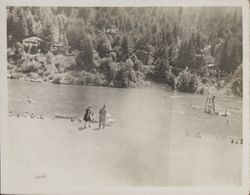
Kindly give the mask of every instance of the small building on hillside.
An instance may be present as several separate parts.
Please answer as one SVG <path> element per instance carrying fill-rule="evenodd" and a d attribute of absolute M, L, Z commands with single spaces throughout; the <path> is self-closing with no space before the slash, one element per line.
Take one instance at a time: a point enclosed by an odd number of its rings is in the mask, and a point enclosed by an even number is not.
<path fill-rule="evenodd" d="M 44 41 L 38 37 L 30 37 L 22 40 L 22 44 L 24 45 L 24 48 L 27 53 L 33 54 L 37 53 L 38 50 L 40 46 Z"/>
<path fill-rule="evenodd" d="M 58 54 L 66 54 L 67 49 L 64 43 L 62 42 L 57 42 L 59 43 L 55 43 L 51 45 L 50 50 L 53 54 L 57 55 Z"/>
<path fill-rule="evenodd" d="M 117 28 L 115 27 L 117 26 L 112 26 L 112 27 L 107 29 L 106 32 L 108 34 L 113 36 L 116 35 L 119 29 Z"/>
<path fill-rule="evenodd" d="M 218 74 L 219 73 L 219 69 L 218 65 L 214 64 L 206 64 L 202 69 L 203 72 L 205 76 L 212 77 L 216 77 Z"/>
<path fill-rule="evenodd" d="M 81 52 L 78 50 L 68 50 L 67 56 L 78 56 Z"/>

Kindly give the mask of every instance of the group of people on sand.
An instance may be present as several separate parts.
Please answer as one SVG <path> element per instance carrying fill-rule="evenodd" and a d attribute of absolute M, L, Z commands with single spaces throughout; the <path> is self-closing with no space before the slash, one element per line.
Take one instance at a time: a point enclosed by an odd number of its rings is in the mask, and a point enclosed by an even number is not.
<path fill-rule="evenodd" d="M 43 115 L 39 114 L 40 115 L 33 114 L 35 113 L 26 112 L 23 114 L 19 114 L 18 112 L 15 116 L 12 112 L 13 111 L 9 111 L 8 117 L 9 116 L 10 117 L 14 116 L 19 117 L 29 118 L 34 119 L 44 119 Z"/>
<path fill-rule="evenodd" d="M 84 116 L 83 118 L 85 122 L 84 127 L 84 128 L 91 127 L 91 123 L 93 122 L 94 118 L 94 112 L 92 111 L 92 107 L 93 106 L 89 105 L 85 112 Z M 107 113 L 106 105 L 104 104 L 102 108 L 99 111 L 99 129 L 103 128 L 104 129 L 105 129 Z"/>

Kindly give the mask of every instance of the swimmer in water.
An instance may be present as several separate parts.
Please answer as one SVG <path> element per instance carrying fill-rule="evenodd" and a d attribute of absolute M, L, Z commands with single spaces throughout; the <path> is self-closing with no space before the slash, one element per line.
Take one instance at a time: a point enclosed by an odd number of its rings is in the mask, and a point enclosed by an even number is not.
<path fill-rule="evenodd" d="M 26 98 L 26 100 L 28 103 L 32 103 L 32 101 L 28 95 Z"/>

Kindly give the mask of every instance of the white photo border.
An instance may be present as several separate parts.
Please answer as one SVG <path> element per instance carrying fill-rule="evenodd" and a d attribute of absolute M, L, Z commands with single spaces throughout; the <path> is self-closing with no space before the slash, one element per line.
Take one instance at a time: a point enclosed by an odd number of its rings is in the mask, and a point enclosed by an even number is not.
<path fill-rule="evenodd" d="M 153 1 L 147 0 L 94 0 L 90 1 L 84 0 L 73 0 L 69 1 L 65 0 L 38 0 L 0 0 L 1 9 L 0 14 L 1 14 L 0 27 L 1 25 L 0 42 L 0 107 L 1 149 L 1 193 L 23 194 L 34 193 L 45 194 L 50 193 L 76 194 L 74 193 L 87 194 L 105 194 L 114 195 L 135 194 L 162 195 L 160 194 L 182 195 L 186 194 L 195 195 L 221 195 L 225 194 L 230 195 L 246 195 L 250 192 L 249 187 L 249 134 L 249 122 L 250 118 L 249 113 L 249 77 L 250 73 L 249 68 L 249 4 L 248 0 L 157 0 Z M 242 182 L 242 186 L 234 187 L 229 187 L 225 186 L 221 187 L 90 187 L 85 187 L 73 186 L 69 188 L 62 186 L 58 188 L 51 186 L 47 189 L 38 189 L 34 191 L 27 187 L 24 187 L 22 192 L 15 191 L 14 187 L 7 184 L 5 180 L 7 176 L 7 168 L 8 164 L 6 159 L 7 151 L 7 138 L 8 134 L 7 129 L 8 97 L 7 76 L 7 39 L 6 21 L 7 17 L 6 10 L 7 6 L 42 6 L 46 7 L 61 6 L 61 7 L 68 6 L 104 7 L 110 7 L 114 6 L 121 7 L 160 7 L 164 6 L 169 7 L 175 6 L 192 7 L 203 7 L 226 6 L 236 6 L 242 8 L 243 30 L 243 136 L 244 140 L 243 147 Z"/>

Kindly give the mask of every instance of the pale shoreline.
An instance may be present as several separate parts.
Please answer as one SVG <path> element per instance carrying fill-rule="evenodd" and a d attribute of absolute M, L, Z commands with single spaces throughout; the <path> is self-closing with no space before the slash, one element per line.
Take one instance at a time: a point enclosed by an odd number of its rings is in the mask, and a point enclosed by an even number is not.
<path fill-rule="evenodd" d="M 150 89 L 154 88 L 167 89 L 173 91 L 171 92 L 175 92 L 183 94 L 187 94 L 191 96 L 193 95 L 202 96 L 208 96 L 209 94 L 209 89 L 207 89 L 207 91 L 203 93 L 195 93 L 183 92 L 179 91 L 176 89 L 173 90 L 170 86 L 165 83 L 158 83 L 154 81 L 144 81 L 146 82 L 150 82 L 146 85 L 141 87 L 124 87 L 126 88 L 110 86 L 105 85 L 101 85 L 94 83 L 82 84 L 70 82 L 53 83 L 52 81 L 46 80 L 41 79 L 43 78 L 37 79 L 26 79 L 22 77 L 18 78 L 13 78 L 7 77 L 7 80 L 16 80 L 34 83 L 50 84 L 55 85 L 72 85 L 85 86 L 104 87 L 116 89 Z M 231 93 L 228 87 L 222 87 L 224 88 L 214 90 L 213 93 L 214 95 L 218 96 L 222 96 L 232 98 L 238 98 L 242 99 L 242 97 Z"/>
<path fill-rule="evenodd" d="M 35 119 L 8 117 L 8 182 L 9 186 L 3 186 L 4 191 L 13 193 L 17 192 L 21 193 L 26 186 L 31 190 L 45 189 L 49 190 L 49 186 L 98 186 L 216 186 L 236 186 L 241 185 L 242 148 L 242 144 L 232 144 L 227 140 L 218 138 L 211 136 L 199 137 L 187 136 L 180 131 L 176 131 L 172 124 L 170 131 L 157 132 L 156 135 L 151 130 L 147 129 L 143 133 L 127 127 L 108 127 L 104 130 L 97 130 L 97 124 L 95 124 L 89 129 L 79 130 L 79 127 L 83 127 L 83 123 L 77 121 L 71 122 L 70 120 L 56 119 Z"/>

